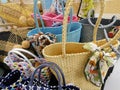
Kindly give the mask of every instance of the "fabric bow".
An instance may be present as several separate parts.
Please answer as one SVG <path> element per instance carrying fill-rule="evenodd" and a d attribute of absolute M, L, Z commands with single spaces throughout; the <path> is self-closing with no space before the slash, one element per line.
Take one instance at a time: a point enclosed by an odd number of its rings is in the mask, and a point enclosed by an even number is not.
<path fill-rule="evenodd" d="M 116 53 L 112 51 L 110 52 L 105 52 L 104 50 L 100 50 L 100 48 L 96 45 L 92 43 L 89 43 L 83 46 L 83 47 L 88 50 L 91 50 L 89 51 L 93 52 L 92 56 L 90 57 L 85 68 L 85 75 L 87 79 L 88 80 L 90 81 L 97 86 L 101 86 L 102 84 L 103 82 L 104 84 L 104 79 L 109 68 L 113 66 L 115 63 L 117 59 L 117 57 Z"/>

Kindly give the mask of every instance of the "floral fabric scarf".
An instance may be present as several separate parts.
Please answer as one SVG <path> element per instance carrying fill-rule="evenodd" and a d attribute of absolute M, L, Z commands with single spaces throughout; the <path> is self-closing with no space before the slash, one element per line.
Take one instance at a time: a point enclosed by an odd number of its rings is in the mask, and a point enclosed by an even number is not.
<path fill-rule="evenodd" d="M 92 56 L 90 57 L 86 66 L 85 67 L 85 75 L 87 79 L 88 80 L 90 81 L 97 86 L 101 86 L 102 84 L 103 82 L 104 84 L 104 79 L 109 68 L 113 66 L 115 63 L 117 59 L 117 57 L 116 53 L 112 51 L 110 52 L 105 52 L 104 50 L 100 50 L 99 47 L 96 47 L 98 46 L 92 43 L 87 43 L 89 44 L 84 45 L 84 48 L 93 52 Z"/>

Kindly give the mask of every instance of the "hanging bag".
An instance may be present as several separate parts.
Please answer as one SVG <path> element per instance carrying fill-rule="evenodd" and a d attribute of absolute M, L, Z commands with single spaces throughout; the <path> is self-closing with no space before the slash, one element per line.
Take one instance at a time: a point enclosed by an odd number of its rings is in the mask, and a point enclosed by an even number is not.
<path fill-rule="evenodd" d="M 62 38 L 61 40 L 62 36 L 62 26 L 54 27 L 44 27 L 44 24 L 42 19 L 40 15 L 40 11 L 39 13 L 37 6 L 35 5 L 37 5 L 37 1 L 34 1 L 34 17 L 36 25 L 36 28 L 31 30 L 31 31 L 28 32 L 27 36 L 29 37 L 36 34 L 40 32 L 46 33 L 49 32 L 55 35 L 56 35 L 57 41 L 57 42 L 61 42 Z M 80 23 L 76 22 L 70 22 L 69 26 L 67 26 L 71 29 L 68 30 L 67 39 L 67 41 L 72 42 L 79 42 L 80 37 L 81 29 L 82 28 Z M 40 18 L 42 24 L 42 28 L 39 28 L 39 27 L 36 14 L 38 14 Z"/>

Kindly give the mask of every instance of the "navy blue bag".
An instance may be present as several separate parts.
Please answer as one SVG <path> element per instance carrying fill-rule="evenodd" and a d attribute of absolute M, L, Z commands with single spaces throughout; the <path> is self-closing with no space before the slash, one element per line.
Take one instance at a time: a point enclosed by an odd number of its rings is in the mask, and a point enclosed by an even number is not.
<path fill-rule="evenodd" d="M 81 90 L 77 87 L 72 85 L 66 85 L 65 80 L 65 79 L 64 75 L 62 71 L 58 65 L 52 62 L 46 62 L 42 64 L 34 71 L 34 72 L 30 78 L 30 81 L 28 85 L 25 85 L 23 84 L 18 87 L 21 88 L 23 90 Z M 48 67 L 53 71 L 54 71 L 56 78 L 57 76 L 58 81 L 58 85 L 57 86 L 53 86 L 45 85 L 43 82 L 43 85 L 41 81 L 40 83 L 42 84 L 38 86 L 39 85 L 34 85 L 33 82 L 35 78 L 36 77 L 34 77 L 37 71 L 39 70 L 39 72 L 41 72 L 42 69 L 46 67 Z M 40 75 L 41 73 L 38 74 Z"/>

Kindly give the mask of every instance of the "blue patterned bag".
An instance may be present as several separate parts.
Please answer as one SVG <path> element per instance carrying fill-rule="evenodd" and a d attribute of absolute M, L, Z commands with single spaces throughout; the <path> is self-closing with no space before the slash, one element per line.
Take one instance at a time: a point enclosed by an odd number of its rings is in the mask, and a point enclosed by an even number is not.
<path fill-rule="evenodd" d="M 77 87 L 72 85 L 66 85 L 65 80 L 65 78 L 62 71 L 58 65 L 52 62 L 47 62 L 45 63 L 40 65 L 34 72 L 30 78 L 30 81 L 28 85 L 23 84 L 18 86 L 20 88 L 23 90 L 81 90 Z M 39 70 L 40 71 L 44 68 L 47 67 L 48 67 L 53 71 L 54 71 L 55 74 L 58 80 L 58 86 L 50 86 L 43 83 L 43 85 L 41 81 L 40 84 L 36 85 L 33 84 L 33 82 L 35 78 L 36 77 L 34 77 L 37 71 Z M 40 72 L 39 74 L 41 74 Z M 40 79 L 39 80 L 40 82 Z"/>

